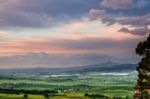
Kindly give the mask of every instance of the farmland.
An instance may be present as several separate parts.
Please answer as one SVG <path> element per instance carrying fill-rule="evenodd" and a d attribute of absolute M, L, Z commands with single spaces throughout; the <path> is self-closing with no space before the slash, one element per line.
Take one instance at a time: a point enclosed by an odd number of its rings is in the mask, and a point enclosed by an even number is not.
<path fill-rule="evenodd" d="M 0 99 L 25 99 L 24 95 L 27 94 L 29 99 L 46 99 L 45 92 L 47 92 L 48 96 L 47 98 L 54 99 L 95 99 L 95 98 L 92 97 L 97 97 L 96 99 L 102 99 L 104 99 L 99 97 L 109 97 L 110 99 L 114 97 L 119 97 L 132 99 L 134 88 L 136 81 L 136 75 L 121 75 L 123 74 L 115 75 L 102 75 L 98 73 L 87 73 L 89 74 L 63 75 L 56 75 L 50 76 L 46 75 L 38 76 L 20 76 L 16 77 L 10 76 L 12 77 L 6 76 L 1 76 L 0 79 Z M 19 93 L 14 93 L 17 91 Z"/>

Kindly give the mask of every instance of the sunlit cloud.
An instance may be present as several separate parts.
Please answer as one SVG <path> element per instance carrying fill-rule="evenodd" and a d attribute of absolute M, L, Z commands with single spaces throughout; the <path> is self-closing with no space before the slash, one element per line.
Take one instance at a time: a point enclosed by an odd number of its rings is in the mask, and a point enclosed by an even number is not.
<path fill-rule="evenodd" d="M 138 42 L 142 40 L 149 34 L 150 28 L 150 15 L 149 11 L 150 7 L 150 2 L 145 0 L 0 0 L 0 57 L 8 56 L 9 57 L 15 57 L 15 55 L 24 55 L 27 57 L 36 56 L 34 53 L 38 54 L 40 57 L 46 54 L 51 55 L 59 55 L 60 58 L 62 54 L 63 55 L 71 55 L 69 56 L 93 53 L 97 55 L 103 55 L 118 56 L 120 59 L 120 56 L 133 55 L 134 57 L 135 53 L 134 50 Z M 44 53 L 43 55 L 39 54 L 40 53 Z"/>

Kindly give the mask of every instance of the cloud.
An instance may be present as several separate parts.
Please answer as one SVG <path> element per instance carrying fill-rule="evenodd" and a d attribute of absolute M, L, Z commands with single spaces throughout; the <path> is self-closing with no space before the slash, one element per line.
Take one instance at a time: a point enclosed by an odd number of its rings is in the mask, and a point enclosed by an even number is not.
<path fill-rule="evenodd" d="M 89 17 L 90 21 L 92 21 L 100 19 L 102 22 L 103 23 L 109 25 L 113 25 L 116 21 L 116 20 L 112 14 L 107 14 L 105 10 L 103 10 L 91 9 L 89 12 Z"/>
<path fill-rule="evenodd" d="M 85 0 L 74 0 L 76 1 L 70 0 L 41 0 L 43 1 L 39 0 L 7 0 L 7 3 L 6 0 L 4 4 L 0 6 L 0 29 L 19 28 L 38 28 L 49 27 L 54 25 L 58 23 L 58 24 L 66 22 L 66 23 L 71 20 L 77 19 L 82 17 L 92 8 L 98 7 L 97 3 L 100 1 L 96 0 L 86 0 L 86 3 Z"/>
<path fill-rule="evenodd" d="M 135 5 L 133 0 L 103 0 L 100 5 L 101 7 L 106 8 L 111 8 L 115 10 L 120 9 L 130 9 L 134 7 Z"/>
<path fill-rule="evenodd" d="M 126 10 L 135 8 L 139 8 L 139 9 L 144 7 L 149 3 L 145 0 L 137 0 L 136 2 L 133 0 L 102 0 L 102 3 L 101 1 L 100 6 L 103 8 L 107 8 L 115 10 Z"/>
<path fill-rule="evenodd" d="M 149 3 L 145 0 L 141 0 L 137 2 L 136 7 L 138 8 L 143 8 L 144 7 Z"/>
<path fill-rule="evenodd" d="M 141 35 L 139 36 L 145 35 L 150 33 L 150 29 L 147 27 L 144 27 L 140 28 L 130 29 L 126 28 L 122 28 L 118 31 L 121 32 L 128 33 L 134 35 Z"/>
<path fill-rule="evenodd" d="M 145 35 L 149 33 L 150 17 L 149 8 L 147 8 L 147 5 L 149 5 L 149 2 L 145 0 L 102 0 L 102 2 L 100 4 L 101 7 L 98 9 L 91 9 L 89 12 L 89 20 L 92 21 L 98 20 L 107 26 L 114 25 L 118 25 L 122 28 L 120 29 L 117 30 L 123 33 L 129 33 L 133 35 L 137 35 L 141 36 Z M 137 13 L 139 12 L 144 12 L 142 13 Z M 129 28 L 124 28 L 124 27 L 128 27 Z"/>
<path fill-rule="evenodd" d="M 148 14 L 141 16 L 126 16 L 111 14 L 106 12 L 106 10 L 102 10 L 92 9 L 89 11 L 89 17 L 90 21 L 99 20 L 104 24 L 106 24 L 108 26 L 116 24 L 118 24 L 122 26 L 127 26 L 132 28 L 136 28 L 134 30 L 130 30 L 125 28 L 120 29 L 119 31 L 121 31 L 127 33 L 131 33 L 133 35 L 141 35 L 142 37 L 142 32 L 144 36 L 145 34 L 149 33 L 149 29 L 148 27 L 150 24 L 150 14 Z"/>
<path fill-rule="evenodd" d="M 32 38 L 28 39 L 22 39 L 14 41 L 9 40 L 9 41 L 2 43 L 0 43 L 0 56 L 1 54 L 0 61 L 0 68 L 24 68 L 45 67 L 57 67 L 74 66 L 78 66 L 90 64 L 100 63 L 101 62 L 108 61 L 128 62 L 132 62 L 136 60 L 138 58 L 134 59 L 136 57 L 132 55 L 133 51 L 132 49 L 136 46 L 138 41 L 140 41 L 141 40 L 136 38 L 128 39 L 115 39 L 92 37 L 91 38 L 87 37 L 89 38 L 75 39 L 65 39 L 43 38 L 36 39 Z M 9 56 L 2 56 L 3 54 Z"/>
<path fill-rule="evenodd" d="M 139 17 L 137 13 L 133 13 L 132 9 L 134 5 L 134 9 L 142 9 L 146 4 L 144 1 L 138 4 L 128 4 L 130 0 L 118 0 L 118 4 L 114 3 L 108 5 L 105 3 L 111 3 L 106 0 L 41 0 L 5 0 L 5 2 L 1 3 L 0 10 L 0 30 L 12 32 L 9 34 L 9 38 L 3 38 L 1 37 L 4 42 L 0 42 L 0 56 L 9 55 L 14 55 L 0 58 L 0 66 L 10 66 L 17 67 L 25 65 L 34 67 L 39 66 L 47 66 L 50 64 L 56 66 L 74 64 L 74 65 L 86 63 L 99 62 L 100 58 L 97 56 L 95 56 L 100 54 L 124 56 L 133 54 L 133 50 L 136 46 L 138 41 L 140 41 L 139 36 L 131 36 L 134 35 L 142 35 L 143 29 L 148 29 L 150 14 L 143 15 L 142 13 Z M 75 53 L 79 57 L 85 57 L 83 58 L 72 58 Z M 86 56 L 87 53 L 95 53 L 97 55 L 90 55 Z M 103 7 L 98 6 L 100 1 L 102 1 Z M 116 30 L 122 27 L 129 27 L 120 29 L 121 33 Z M 88 12 L 90 21 L 86 19 Z M 54 59 L 55 54 L 60 55 Z M 114 0 L 109 0 L 112 2 L 117 2 Z M 64 56 L 66 54 L 72 57 Z M 79 56 L 83 53 L 85 56 Z M 128 15 L 128 11 L 132 13 Z M 95 21 L 96 20 L 100 20 L 102 22 Z M 4 34 L 0 34 L 0 36 L 4 36 Z M 120 2 L 126 2 L 123 4 Z M 142 28 L 146 26 L 148 28 Z M 135 34 L 136 31 L 139 34 Z M 31 28 L 27 30 L 26 28 Z M 141 10 L 138 12 L 141 13 Z M 105 25 L 110 26 L 106 27 Z M 56 26 L 52 28 L 52 26 Z M 137 30 L 134 29 L 141 29 Z M 24 54 L 26 55 L 19 55 Z M 93 21 L 95 22 L 89 22 Z M 39 30 L 36 29 L 39 28 Z"/>
<path fill-rule="evenodd" d="M 140 16 L 128 17 L 116 20 L 118 21 L 115 21 L 122 25 L 126 25 L 134 27 L 141 27 L 150 25 L 150 19 L 149 21 L 150 15 L 150 14 L 145 14 L 147 15 Z"/>
<path fill-rule="evenodd" d="M 0 44 L 2 44 L 7 41 L 8 41 L 8 38 L 10 41 L 10 34 L 7 32 L 2 31 L 2 33 L 0 30 Z"/>
<path fill-rule="evenodd" d="M 117 15 L 106 13 L 106 11 L 104 10 L 91 9 L 89 12 L 89 19 L 92 21 L 100 19 L 103 23 L 114 25 L 116 23 L 120 24 L 121 25 L 125 25 L 135 27 L 141 27 L 145 26 L 150 25 L 150 19 L 149 21 L 150 15 L 150 14 L 148 14 L 141 16 L 128 16 L 124 17 L 126 16 Z"/>
<path fill-rule="evenodd" d="M 41 28 L 45 26 L 47 22 L 43 19 L 45 18 L 42 16 L 35 15 L 29 14 L 31 15 L 26 15 L 22 13 L 23 14 L 19 13 L 12 13 L 14 12 L 10 13 L 4 12 L 5 13 L 1 13 L 0 19 L 1 18 L 0 28 L 3 29 L 10 29 L 14 27 L 19 28 L 28 28 L 32 27 L 33 28 L 37 27 L 41 27 Z M 47 21 L 49 22 L 48 19 Z M 43 22 L 45 21 L 45 23 Z"/>
<path fill-rule="evenodd" d="M 36 53 L 42 52 L 51 53 L 55 53 L 66 54 L 64 53 L 70 54 L 77 53 L 75 54 L 90 53 L 88 52 L 98 53 L 105 54 L 103 53 L 109 54 L 111 55 L 115 53 L 116 54 L 123 54 L 128 53 L 128 51 L 136 46 L 137 42 L 137 40 L 136 39 L 120 40 L 111 39 L 97 38 L 85 38 L 83 39 L 51 39 L 35 40 L 31 40 L 21 41 L 11 42 L 5 43 L 0 45 L 0 54 L 9 53 L 10 55 L 10 53 L 14 54 L 21 53 L 38 52 Z"/>
<path fill-rule="evenodd" d="M 106 16 L 106 14 L 105 10 L 101 10 L 91 9 L 89 12 L 89 16 L 91 21 L 94 20 L 96 20 L 102 17 L 102 18 Z"/>
<path fill-rule="evenodd" d="M 1 4 L 8 1 L 9 0 L 0 0 L 0 4 Z"/>

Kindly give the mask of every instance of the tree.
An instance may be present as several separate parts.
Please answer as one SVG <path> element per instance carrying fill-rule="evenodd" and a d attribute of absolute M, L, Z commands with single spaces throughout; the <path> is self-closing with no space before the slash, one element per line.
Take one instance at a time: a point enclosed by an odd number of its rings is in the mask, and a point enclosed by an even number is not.
<path fill-rule="evenodd" d="M 27 99 L 28 97 L 28 95 L 26 94 L 24 94 L 24 98 Z"/>
<path fill-rule="evenodd" d="M 49 94 L 47 93 L 45 94 L 44 95 L 45 99 L 49 99 Z"/>
<path fill-rule="evenodd" d="M 142 93 L 146 91 L 146 90 L 150 90 L 150 34 L 147 39 L 145 41 L 141 42 L 138 44 L 136 50 L 135 48 L 136 54 L 137 54 L 141 56 L 142 56 L 142 60 L 141 61 L 138 65 L 137 69 L 138 73 L 138 79 L 137 86 L 141 86 L 137 88 L 140 88 L 141 92 L 140 97 L 143 97 L 143 95 L 146 95 Z M 146 93 L 149 94 L 150 94 L 150 93 Z"/>

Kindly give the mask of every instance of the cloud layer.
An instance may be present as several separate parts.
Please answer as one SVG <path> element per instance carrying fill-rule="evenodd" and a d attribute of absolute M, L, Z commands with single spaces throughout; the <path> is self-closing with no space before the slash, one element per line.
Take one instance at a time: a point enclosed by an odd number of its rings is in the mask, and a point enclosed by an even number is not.
<path fill-rule="evenodd" d="M 100 1 L 96 0 L 86 0 L 86 3 L 85 0 L 74 0 L 76 1 L 70 0 L 41 0 L 43 1 L 39 0 L 4 0 L 6 1 L 1 1 L 0 8 L 0 29 L 16 28 L 40 28 L 50 26 L 53 24 L 56 24 L 57 22 L 62 23 L 69 20 L 79 18 L 83 15 L 88 12 L 90 8 L 98 6 L 97 3 Z"/>
<path fill-rule="evenodd" d="M 147 27 L 141 27 L 143 28 L 138 28 L 129 30 L 128 28 L 122 28 L 118 31 L 121 32 L 128 33 L 134 35 L 145 35 L 150 33 L 150 29 Z"/>
<path fill-rule="evenodd" d="M 10 43 L 1 44 L 1 46 L 0 51 L 1 49 L 1 54 L 3 54 L 3 52 L 7 52 L 6 48 L 7 49 L 9 49 L 8 51 L 9 53 L 11 49 L 12 54 L 14 51 L 14 54 L 18 52 L 22 53 L 37 52 L 57 53 L 63 54 L 64 53 L 71 54 L 75 53 L 73 54 L 89 53 L 89 52 L 93 53 L 95 52 L 97 53 L 104 54 L 106 53 L 110 55 L 114 53 L 116 53 L 116 55 L 124 52 L 124 54 L 129 53 L 131 48 L 135 46 L 137 42 L 137 40 L 136 39 L 132 39 L 127 41 L 128 40 L 117 40 L 113 39 L 95 38 L 86 38 L 84 39 L 80 39 L 76 40 L 70 39 L 50 39 L 38 40 L 32 41 L 34 40 L 24 41 L 18 41 L 13 44 L 14 43 L 8 42 Z M 131 42 L 133 43 L 130 43 Z"/>
<path fill-rule="evenodd" d="M 134 49 L 139 41 L 144 39 L 146 35 L 150 34 L 150 1 L 146 0 L 0 0 L 0 58 L 0 65 L 2 68 L 4 66 L 9 67 L 12 63 L 13 67 L 16 67 L 27 65 L 32 67 L 41 66 L 48 66 L 49 63 L 54 66 L 67 65 L 65 66 L 74 65 L 84 65 L 85 63 L 89 64 L 101 61 L 101 55 L 110 56 L 119 58 L 124 57 L 126 61 L 134 58 Z M 110 59 L 110 57 L 106 57 L 106 61 Z M 126 57 L 130 54 L 130 58 Z M 117 60 L 116 58 L 113 59 Z"/>
<path fill-rule="evenodd" d="M 134 7 L 134 1 L 132 0 L 103 0 L 100 5 L 102 6 L 100 7 L 107 8 L 111 8 L 116 10 L 117 9 L 129 9 Z"/>
<path fill-rule="evenodd" d="M 146 15 L 136 16 L 137 15 L 133 16 L 125 16 L 117 14 L 107 13 L 106 11 L 108 10 L 102 9 L 103 10 L 95 9 L 91 9 L 89 12 L 89 19 L 92 21 L 96 20 L 100 20 L 102 23 L 107 25 L 108 26 L 116 24 L 118 24 L 122 26 L 126 26 L 126 28 L 122 28 L 118 31 L 122 32 L 129 33 L 133 35 L 137 35 L 141 36 L 147 34 L 149 34 L 149 28 L 150 22 L 149 17 L 150 19 L 150 13 L 144 14 Z M 113 6 L 117 7 L 117 5 L 119 5 L 123 7 L 121 3 L 120 5 L 121 2 L 126 2 L 128 1 L 121 0 L 117 2 L 117 0 L 104 0 L 101 4 L 101 6 L 105 6 L 103 4 L 103 2 L 107 4 L 111 3 L 110 4 L 112 7 L 114 2 L 114 4 L 117 4 Z M 140 1 L 138 2 L 143 2 L 143 4 L 144 2 L 143 7 L 145 3 L 144 1 Z M 108 8 L 117 9 L 117 8 L 116 8 L 110 7 Z M 137 6 L 143 6 L 141 5 L 137 4 L 139 5 Z M 134 28 L 135 29 L 130 29 L 130 28 Z M 122 9 L 120 8 L 118 8 L 118 9 Z M 127 3 L 122 3 L 125 4 Z M 131 3 L 131 0 L 130 1 Z M 112 6 L 111 4 L 112 3 Z"/>
<path fill-rule="evenodd" d="M 97 64 L 109 61 L 119 62 L 120 63 L 129 62 L 134 63 L 132 62 L 137 62 L 138 58 L 136 57 L 129 57 L 131 56 L 123 57 L 114 57 L 106 55 L 97 54 L 93 53 L 84 54 L 72 55 L 55 54 L 39 53 L 27 53 L 29 54 L 21 55 L 16 55 L 4 57 L 0 57 L 0 69 L 4 68 L 8 69 L 13 68 L 37 68 L 37 67 L 41 68 L 48 67 L 53 68 L 64 67 L 81 66 L 92 64 Z"/>

